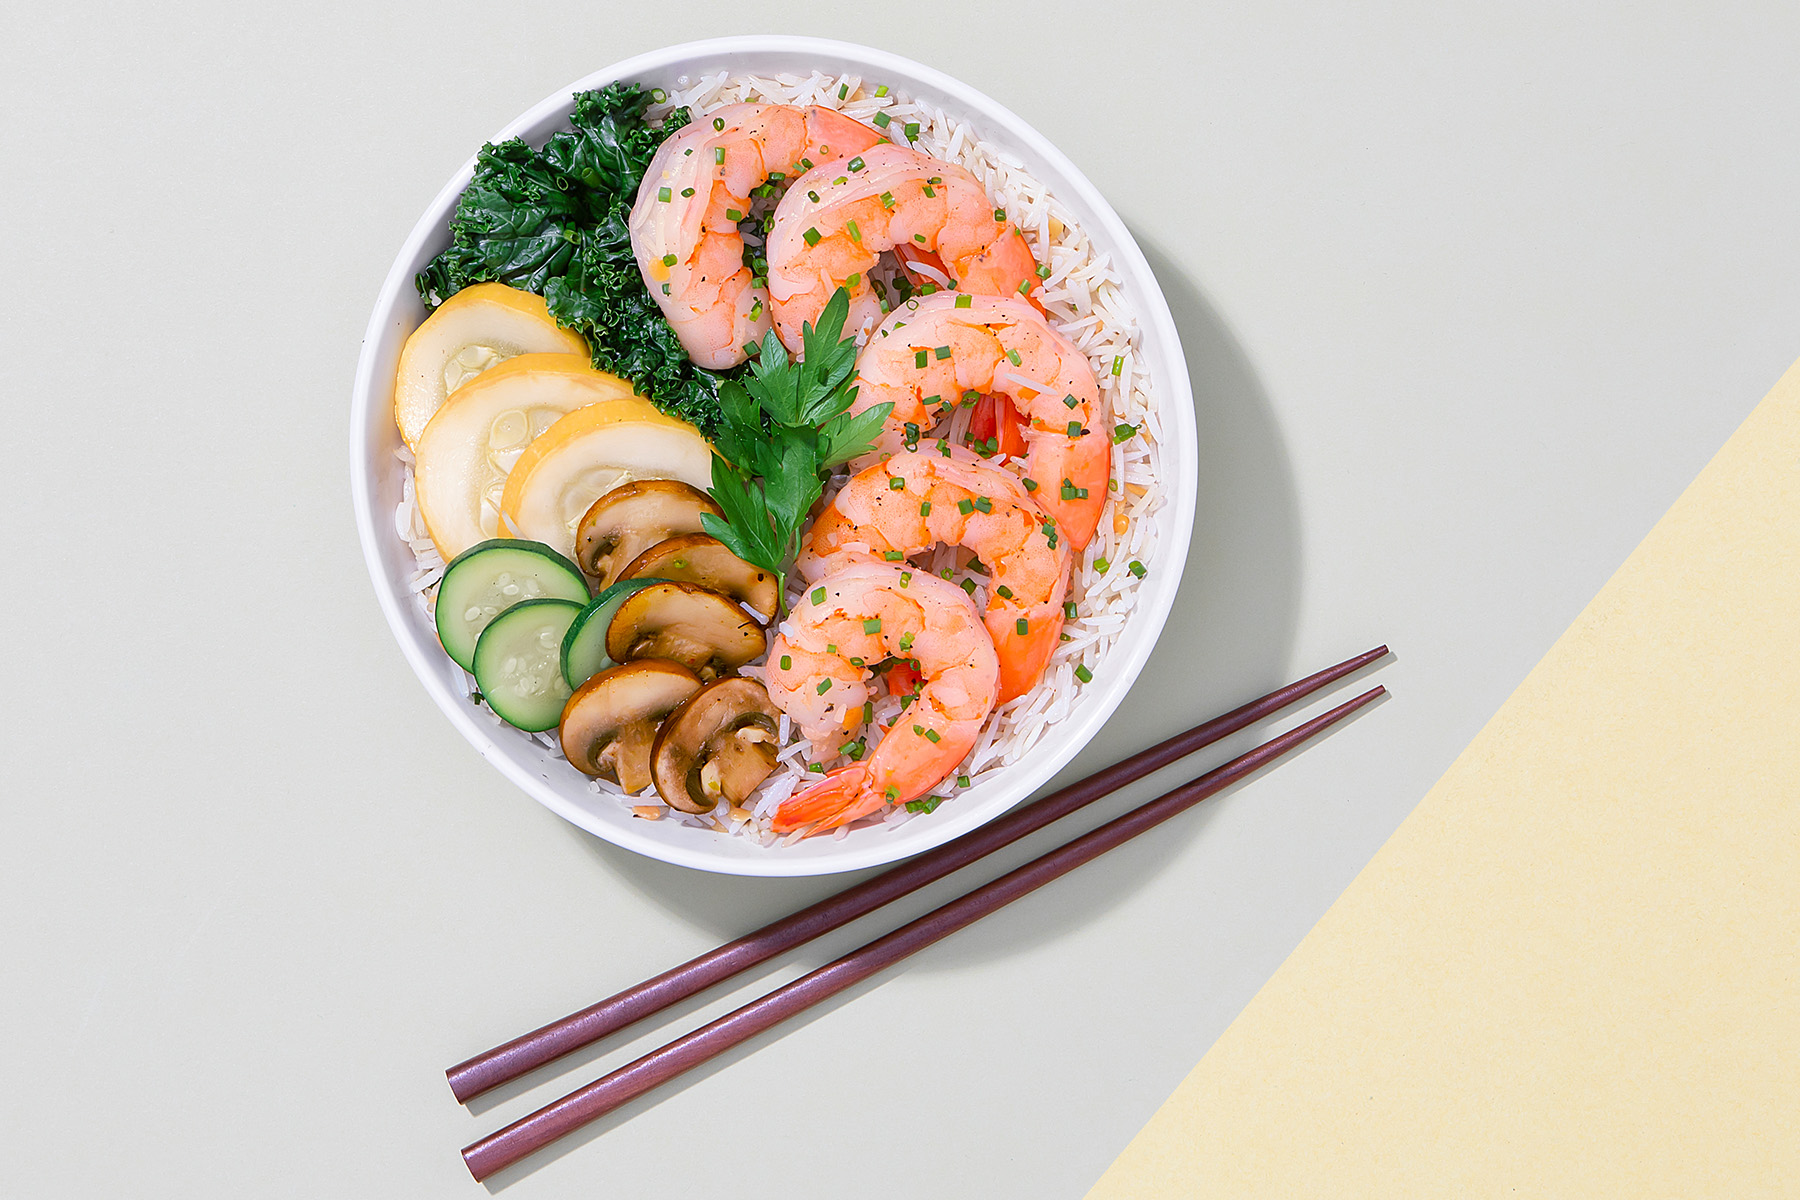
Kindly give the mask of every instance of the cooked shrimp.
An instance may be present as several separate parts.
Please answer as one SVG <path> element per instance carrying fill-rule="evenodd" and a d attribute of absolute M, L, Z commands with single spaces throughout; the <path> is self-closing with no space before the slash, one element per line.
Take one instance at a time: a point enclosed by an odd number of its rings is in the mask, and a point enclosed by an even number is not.
<path fill-rule="evenodd" d="M 633 249 L 647 288 L 696 365 L 719 370 L 745 361 L 745 344 L 756 341 L 771 327 L 766 288 L 753 283 L 753 272 L 743 262 L 744 241 L 738 224 L 751 213 L 750 194 L 778 174 L 792 178 L 817 163 L 857 153 L 881 140 L 873 129 L 832 110 L 814 107 L 738 103 L 699 117 L 663 142 L 646 171 L 628 222 Z"/>
<path fill-rule="evenodd" d="M 890 452 L 902 446 L 908 424 L 925 431 L 959 399 L 978 393 L 1006 397 L 1028 423 L 1023 433 L 1034 501 L 1052 516 L 1077 553 L 1088 546 L 1109 496 L 1111 411 L 1084 352 L 1052 328 L 1035 307 L 1021 299 L 936 294 L 900 305 L 879 327 L 857 358 L 856 412 L 884 401 L 895 406 L 876 448 Z"/>
<path fill-rule="evenodd" d="M 998 702 L 1003 703 L 1031 689 L 1059 642 L 1071 559 L 1070 544 L 1013 474 L 962 448 L 938 442 L 928 449 L 895 453 L 852 477 L 818 516 L 797 565 L 809 580 L 856 560 L 892 560 L 917 553 L 941 542 L 966 547 L 978 556 L 990 575 L 989 594 L 984 620 L 999 658 L 1000 682 Z"/>
<path fill-rule="evenodd" d="M 998 672 L 995 650 L 969 597 L 956 586 L 927 573 L 876 562 L 853 563 L 818 580 L 782 626 L 769 651 L 766 685 L 771 699 L 800 726 L 819 758 L 835 757 L 843 743 L 863 726 L 873 665 L 893 657 L 915 662 L 922 686 L 869 757 L 832 773 L 825 781 L 791 797 L 778 807 L 772 827 L 783 833 L 811 824 L 823 831 L 921 796 L 948 775 L 969 752 L 996 701 Z"/>
<path fill-rule="evenodd" d="M 852 298 L 848 329 L 872 329 L 881 313 L 867 276 L 885 250 L 935 254 L 959 290 L 982 295 L 1028 295 L 1037 284 L 1036 263 L 1020 230 L 995 207 L 980 182 L 966 169 L 887 142 L 840 161 L 815 166 L 792 185 L 778 204 L 766 250 L 776 330 L 789 349 L 799 349 L 803 323 L 814 323 L 837 287 L 847 287 Z"/>

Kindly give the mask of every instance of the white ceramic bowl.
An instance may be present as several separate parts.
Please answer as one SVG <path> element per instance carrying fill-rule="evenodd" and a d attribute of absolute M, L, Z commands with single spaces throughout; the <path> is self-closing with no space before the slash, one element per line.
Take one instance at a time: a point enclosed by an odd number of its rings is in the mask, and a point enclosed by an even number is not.
<path fill-rule="evenodd" d="M 1071 210 L 1099 250 L 1110 252 L 1141 326 L 1142 350 L 1163 418 L 1162 458 L 1168 501 L 1158 514 L 1157 567 L 1139 587 L 1139 605 L 1096 680 L 1085 688 L 1070 716 L 1025 759 L 1002 775 L 963 792 L 937 812 L 892 828 L 858 829 L 841 840 L 819 837 L 777 849 L 671 822 L 634 819 L 615 799 L 594 793 L 579 773 L 526 734 L 497 726 L 467 702 L 462 672 L 439 647 L 433 627 L 404 587 L 414 561 L 392 522 L 401 484 L 394 453 L 400 442 L 391 414 L 392 382 L 401 345 L 426 316 L 413 284 L 414 275 L 447 244 L 447 221 L 474 168 L 473 156 L 441 190 L 408 237 L 383 285 L 364 338 L 352 399 L 351 472 L 355 513 L 364 552 L 382 609 L 407 659 L 446 717 L 499 771 L 552 811 L 603 839 L 663 861 L 716 872 L 766 876 L 814 875 L 863 868 L 911 856 L 972 830 L 1031 796 L 1084 746 L 1115 709 L 1145 664 L 1170 611 L 1187 553 L 1195 504 L 1197 455 L 1190 383 L 1170 311 L 1142 254 L 1119 217 L 1082 173 L 1049 142 L 1011 112 L 974 89 L 933 69 L 883 51 L 835 41 L 781 36 L 744 36 L 673 46 L 621 62 L 564 87 L 492 136 L 491 142 L 519 136 L 537 145 L 566 124 L 573 93 L 623 79 L 671 89 L 676 79 L 718 72 L 852 72 L 923 99 L 976 126 L 985 139 L 1015 155 Z"/>

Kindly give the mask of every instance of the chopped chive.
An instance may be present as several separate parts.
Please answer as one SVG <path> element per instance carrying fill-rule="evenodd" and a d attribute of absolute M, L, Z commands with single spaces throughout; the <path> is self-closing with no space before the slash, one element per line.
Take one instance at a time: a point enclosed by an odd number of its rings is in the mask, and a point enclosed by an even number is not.
<path fill-rule="evenodd" d="M 1022 366 L 1022 361 L 1021 357 L 1016 349 L 1010 349 L 1007 353 L 1008 360 L 1015 366 Z"/>
<path fill-rule="evenodd" d="M 878 112 L 873 119 L 876 126 L 884 129 L 891 123 L 891 119 L 886 112 Z"/>
<path fill-rule="evenodd" d="M 961 401 L 964 406 L 971 406 L 979 400 L 980 396 L 979 392 L 972 389 L 965 391 L 961 397 Z"/>
<path fill-rule="evenodd" d="M 910 650 L 914 641 L 915 633 L 911 631 L 903 632 L 900 642 L 900 647 L 902 651 Z"/>
<path fill-rule="evenodd" d="M 744 344 L 743 348 L 747 355 L 753 357 L 759 356 L 760 352 L 760 347 L 758 343 L 751 341 Z"/>
<path fill-rule="evenodd" d="M 667 295 L 671 294 L 670 284 L 665 282 L 661 286 L 663 294 Z"/>
<path fill-rule="evenodd" d="M 1021 481 L 1028 492 L 1034 492 L 1038 489 L 1039 485 L 1037 481 L 1028 477 L 1024 477 Z"/>
<path fill-rule="evenodd" d="M 860 273 L 853 273 L 846 278 L 844 286 L 853 290 L 860 286 L 862 277 Z"/>
<path fill-rule="evenodd" d="M 660 88 L 653 88 L 650 93 L 652 101 L 658 104 L 664 103 L 668 98 L 667 92 Z"/>
<path fill-rule="evenodd" d="M 976 586 L 973 580 L 968 579 L 964 579 L 961 585 L 967 593 L 973 594 Z"/>
<path fill-rule="evenodd" d="M 953 573 L 951 569 L 946 567 L 941 569 L 939 573 L 943 579 L 948 580 L 952 578 Z"/>
<path fill-rule="evenodd" d="M 721 131 L 725 128 L 725 123 L 722 118 L 714 118 L 712 125 L 715 131 Z"/>
<path fill-rule="evenodd" d="M 826 595 L 826 590 L 822 586 L 815 588 L 811 594 L 810 599 L 813 604 L 820 604 L 824 602 Z"/>
<path fill-rule="evenodd" d="M 763 305 L 761 300 L 757 300 L 754 304 L 749 314 L 749 318 L 752 322 L 759 320 L 763 310 Z"/>
<path fill-rule="evenodd" d="M 660 188 L 658 192 L 658 198 L 660 202 L 666 203 L 671 201 L 672 197 L 671 189 L 665 186 Z"/>
<path fill-rule="evenodd" d="M 1009 587 L 1005 585 L 999 585 L 996 589 L 996 593 L 1001 597 L 1007 599 L 1013 598 L 1013 593 Z"/>
<path fill-rule="evenodd" d="M 921 285 L 918 293 L 923 296 L 928 296 L 934 294 L 938 289 L 936 284 L 928 281 Z"/>
<path fill-rule="evenodd" d="M 838 91 L 838 98 L 842 101 L 848 99 L 849 90 L 847 84 L 841 85 Z"/>
<path fill-rule="evenodd" d="M 678 260 L 676 254 L 671 253 L 663 256 L 661 261 L 664 266 L 675 266 Z"/>
<path fill-rule="evenodd" d="M 887 85 L 879 85 L 874 94 L 876 98 L 880 98 L 885 97 L 888 93 L 889 89 Z"/>
<path fill-rule="evenodd" d="M 1031 285 L 1029 279 L 1020 282 L 1017 290 L 1019 295 L 1029 295 Z"/>
<path fill-rule="evenodd" d="M 863 740 L 859 739 L 845 746 L 843 753 L 853 761 L 859 761 L 865 751 L 866 746 Z"/>
<path fill-rule="evenodd" d="M 940 740 L 940 734 L 935 730 L 926 730 L 923 736 L 934 744 L 937 744 Z"/>
<path fill-rule="evenodd" d="M 913 240 L 921 244 L 925 244 L 926 240 L 925 236 L 922 234 L 913 234 Z"/>
<path fill-rule="evenodd" d="M 933 353 L 937 360 L 943 360 L 951 357 L 951 347 L 947 345 L 934 348 Z"/>
<path fill-rule="evenodd" d="M 885 790 L 886 799 L 890 802 L 897 802 L 899 795 L 897 786 L 889 784 Z"/>
<path fill-rule="evenodd" d="M 926 500 L 921 502 L 919 511 L 921 516 L 929 516 L 932 510 L 932 506 L 930 500 Z"/>
<path fill-rule="evenodd" d="M 780 668 L 785 671 L 792 669 L 792 658 L 788 655 L 782 655 L 780 661 Z"/>
<path fill-rule="evenodd" d="M 819 684 L 816 689 L 817 693 L 821 695 L 830 690 L 833 681 L 829 678 L 824 678 Z"/>
<path fill-rule="evenodd" d="M 974 507 L 978 510 L 984 513 L 990 513 L 992 510 L 992 500 L 988 497 L 984 496 L 977 498 L 974 502 Z"/>
<path fill-rule="evenodd" d="M 936 198 L 936 191 L 928 184 L 922 186 L 923 194 L 928 198 Z"/>
<path fill-rule="evenodd" d="M 715 163 L 723 165 L 725 159 L 725 150 L 721 147 L 715 149 Z"/>
<path fill-rule="evenodd" d="M 957 786 L 965 788 L 971 786 L 971 781 L 969 776 L 965 774 L 959 774 L 957 778 Z"/>
<path fill-rule="evenodd" d="M 866 723 L 873 720 L 873 706 L 872 702 L 866 702 L 863 706 L 863 721 Z"/>
<path fill-rule="evenodd" d="M 1050 268 L 1046 265 L 1039 265 L 1036 269 L 1037 276 L 1041 279 L 1047 279 L 1051 273 Z"/>
<path fill-rule="evenodd" d="M 864 658 L 852 656 L 849 661 L 852 665 L 860 668 L 866 665 Z"/>
<path fill-rule="evenodd" d="M 817 203 L 820 201 L 820 197 L 816 191 L 808 190 L 808 197 L 812 202 Z"/>
<path fill-rule="evenodd" d="M 904 553 L 897 550 L 883 552 L 883 557 L 885 561 L 896 562 L 904 560 Z"/>
<path fill-rule="evenodd" d="M 1093 568 L 1104 575 L 1109 569 L 1110 564 L 1106 558 L 1102 557 L 1096 557 L 1093 561 Z"/>
<path fill-rule="evenodd" d="M 921 369 L 925 368 L 927 361 L 927 352 L 922 349 L 915 351 L 914 362 L 915 360 L 915 369 Z"/>
<path fill-rule="evenodd" d="M 807 768 L 808 772 L 825 773 L 825 768 L 823 763 L 809 763 Z"/>
<path fill-rule="evenodd" d="M 1076 488 L 1074 498 L 1078 500 L 1087 499 L 1089 495 L 1089 489 L 1085 488 Z"/>
<path fill-rule="evenodd" d="M 954 307 L 960 309 L 970 308 L 972 304 L 972 297 L 967 294 L 960 294 L 955 297 Z"/>
<path fill-rule="evenodd" d="M 904 490 L 905 482 L 903 478 L 895 476 L 889 478 L 889 484 L 890 490 Z"/>
<path fill-rule="evenodd" d="M 1119 423 L 1113 432 L 1113 440 L 1115 444 L 1121 443 L 1135 435 L 1138 431 L 1136 426 L 1126 423 Z"/>
<path fill-rule="evenodd" d="M 855 219 L 847 220 L 845 227 L 853 241 L 860 243 L 860 232 Z"/>
<path fill-rule="evenodd" d="M 1141 579 L 1146 575 L 1147 569 L 1141 561 L 1133 560 L 1128 565 L 1128 569 L 1131 574 Z"/>
<path fill-rule="evenodd" d="M 1080 402 L 1071 394 L 1065 396 L 1063 401 L 1066 407 L 1072 409 L 1078 406 Z"/>
<path fill-rule="evenodd" d="M 871 618 L 863 620 L 863 631 L 867 634 L 880 633 L 882 625 L 880 618 Z"/>
<path fill-rule="evenodd" d="M 906 137 L 909 141 L 917 139 L 921 126 L 915 122 L 908 122 L 903 127 L 903 131 Z"/>
<path fill-rule="evenodd" d="M 1084 665 L 1078 665 L 1075 669 L 1074 673 L 1077 679 L 1084 684 L 1092 681 L 1093 675 L 1091 671 Z"/>
<path fill-rule="evenodd" d="M 943 457 L 950 457 L 951 455 L 949 443 L 947 439 L 941 438 L 937 440 L 940 452 Z"/>
<path fill-rule="evenodd" d="M 860 156 L 850 159 L 848 166 L 851 172 L 860 172 L 865 166 L 864 160 Z"/>
<path fill-rule="evenodd" d="M 903 571 L 900 576 L 900 586 L 903 588 L 908 587 L 913 576 L 913 572 L 909 571 Z"/>
<path fill-rule="evenodd" d="M 966 498 L 958 501 L 958 509 L 961 514 L 967 515 L 974 511 L 974 503 L 970 500 Z"/>
<path fill-rule="evenodd" d="M 1002 222 L 1006 220 L 1006 214 L 1004 209 L 1000 208 L 993 209 L 993 219 L 997 222 Z"/>
<path fill-rule="evenodd" d="M 1116 377 L 1121 375 L 1122 371 L 1123 361 L 1123 356 L 1116 356 L 1113 361 L 1111 370 L 1111 374 Z"/>
<path fill-rule="evenodd" d="M 1072 438 L 1080 436 L 1084 431 L 1079 421 L 1069 421 L 1066 431 L 1066 436 Z"/>
<path fill-rule="evenodd" d="M 912 727 L 914 734 L 921 737 L 925 731 L 923 726 L 919 724 L 914 724 Z"/>
<path fill-rule="evenodd" d="M 1064 479 L 1061 486 L 1060 493 L 1061 499 L 1065 501 L 1076 499 L 1076 489 L 1070 480 Z"/>
<path fill-rule="evenodd" d="M 896 201 L 891 191 L 882 193 L 879 198 L 884 208 L 891 210 L 896 206 Z"/>
<path fill-rule="evenodd" d="M 1018 635 L 1023 636 L 1029 633 L 1029 621 L 1025 618 L 1018 618 L 1015 624 L 1015 628 Z"/>
<path fill-rule="evenodd" d="M 816 227 L 809 227 L 803 234 L 803 239 L 809 247 L 814 246 L 821 240 L 821 236 Z"/>
<path fill-rule="evenodd" d="M 689 187 L 682 190 L 681 195 L 685 198 L 692 198 L 695 194 L 695 188 Z"/>
<path fill-rule="evenodd" d="M 814 165 L 813 161 L 809 158 L 803 157 L 800 162 L 800 167 L 806 170 L 812 169 Z"/>
<path fill-rule="evenodd" d="M 1069 620 L 1073 620 L 1077 618 L 1077 607 L 1075 601 L 1066 601 L 1064 604 L 1064 611 L 1065 619 Z"/>
<path fill-rule="evenodd" d="M 847 183 L 848 181 L 846 176 L 839 176 L 832 181 L 835 186 L 841 186 Z"/>

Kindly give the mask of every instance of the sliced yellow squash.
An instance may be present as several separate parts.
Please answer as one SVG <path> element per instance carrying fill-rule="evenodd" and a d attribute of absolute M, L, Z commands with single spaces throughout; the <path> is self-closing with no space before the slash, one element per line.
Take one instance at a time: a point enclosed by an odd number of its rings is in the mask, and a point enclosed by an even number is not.
<path fill-rule="evenodd" d="M 415 448 L 416 497 L 430 535 L 446 561 L 480 541 L 504 535 L 499 526 L 500 507 L 508 473 L 534 439 L 555 426 L 561 417 L 588 405 L 629 400 L 641 405 L 628 381 L 593 369 L 585 354 L 525 354 L 508 359 L 455 390 L 427 424 Z"/>
<path fill-rule="evenodd" d="M 407 445 L 415 450 L 424 427 L 452 391 L 502 361 L 524 353 L 589 354 L 582 337 L 557 325 L 541 296 L 496 282 L 471 285 L 448 298 L 409 338 L 402 350 L 396 374 L 394 404 L 395 421 Z"/>
<path fill-rule="evenodd" d="M 503 516 L 517 536 L 543 542 L 565 555 L 573 555 L 577 526 L 596 499 L 622 484 L 642 479 L 674 479 L 706 490 L 711 480 L 711 446 L 694 426 L 660 412 L 648 401 L 636 396 L 578 409 L 556 421 L 521 454 L 508 477 L 501 501 Z"/>

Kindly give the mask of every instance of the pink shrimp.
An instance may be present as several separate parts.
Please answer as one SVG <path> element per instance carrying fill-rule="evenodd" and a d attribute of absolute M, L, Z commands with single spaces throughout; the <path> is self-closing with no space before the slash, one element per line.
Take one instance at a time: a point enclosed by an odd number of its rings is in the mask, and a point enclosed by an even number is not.
<path fill-rule="evenodd" d="M 697 118 L 663 142 L 643 177 L 629 222 L 633 250 L 647 287 L 695 364 L 719 370 L 745 361 L 745 344 L 759 340 L 770 327 L 768 296 L 743 261 L 744 241 L 738 225 L 751 213 L 751 193 L 778 173 L 791 178 L 813 165 L 864 150 L 882 139 L 874 130 L 830 108 L 738 103 Z"/>
<path fill-rule="evenodd" d="M 821 832 L 919 797 L 945 778 L 967 756 L 996 700 L 999 669 L 995 652 L 972 602 L 960 588 L 929 574 L 877 562 L 860 562 L 819 579 L 786 620 L 770 648 L 767 671 L 768 694 L 810 740 L 817 759 L 835 757 L 845 741 L 862 728 L 873 665 L 894 657 L 916 663 L 922 686 L 868 758 L 833 772 L 826 780 L 789 798 L 777 808 L 772 827 L 783 833 L 810 825 Z"/>
<path fill-rule="evenodd" d="M 913 259 L 934 253 L 959 290 L 984 295 L 1029 295 L 1037 285 L 1036 262 L 1020 230 L 996 208 L 980 182 L 965 168 L 886 142 L 836 162 L 819 164 L 794 183 L 779 202 L 767 246 L 775 327 L 785 346 L 800 350 L 802 324 L 815 323 L 834 290 L 843 285 L 851 294 L 848 330 L 871 329 L 881 315 L 867 275 L 883 251 L 905 249 Z"/>
<path fill-rule="evenodd" d="M 857 358 L 855 411 L 888 401 L 895 405 L 876 448 L 890 452 L 902 446 L 908 424 L 925 432 L 958 401 L 982 394 L 1005 397 L 1028 422 L 1023 434 L 1034 501 L 1054 519 L 1077 553 L 1085 548 L 1094 534 L 1109 496 L 1111 411 L 1085 354 L 1024 300 L 940 293 L 902 303 L 879 327 Z"/>
<path fill-rule="evenodd" d="M 896 452 L 852 477 L 818 516 L 797 565 L 809 580 L 852 561 L 900 559 L 944 542 L 974 550 L 990 574 L 989 597 L 984 620 L 1000 661 L 999 704 L 1014 699 L 1034 686 L 1059 642 L 1072 555 L 1070 545 L 1015 475 L 963 449 L 943 443 L 924 450 Z"/>

